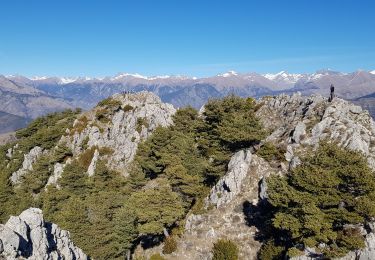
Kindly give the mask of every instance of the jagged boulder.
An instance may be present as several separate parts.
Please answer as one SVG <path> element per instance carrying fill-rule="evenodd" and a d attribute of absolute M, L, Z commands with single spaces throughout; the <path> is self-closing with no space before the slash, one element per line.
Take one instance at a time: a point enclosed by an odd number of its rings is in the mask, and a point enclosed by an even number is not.
<path fill-rule="evenodd" d="M 32 165 L 38 158 L 43 152 L 43 150 L 41 147 L 37 146 L 36 146 L 30 150 L 29 153 L 25 154 L 24 156 L 24 160 L 21 168 L 19 169 L 11 175 L 10 179 L 12 182 L 13 183 L 17 183 L 19 182 L 21 177 L 29 171 L 33 169 L 32 166 Z M 10 154 L 11 157 L 11 152 L 9 152 Z"/>
<path fill-rule="evenodd" d="M 78 259 L 89 259 L 80 248 L 76 247 L 70 238 L 69 232 L 60 229 L 56 224 L 45 222 L 41 210 L 36 208 L 29 208 L 21 213 L 19 216 L 11 216 L 5 225 L 0 225 L 0 255 L 6 259 Z"/>
<path fill-rule="evenodd" d="M 306 135 L 306 125 L 302 122 L 298 122 L 293 132 L 292 139 L 292 141 L 296 143 L 300 143 L 301 139 Z"/>
<path fill-rule="evenodd" d="M 219 207 L 231 201 L 232 198 L 238 194 L 241 190 L 241 186 L 244 179 L 247 175 L 252 156 L 250 150 L 242 150 L 233 155 L 228 165 L 228 170 L 225 176 L 219 180 L 219 182 L 213 187 L 209 196 L 206 202 L 207 204 L 211 204 Z"/>

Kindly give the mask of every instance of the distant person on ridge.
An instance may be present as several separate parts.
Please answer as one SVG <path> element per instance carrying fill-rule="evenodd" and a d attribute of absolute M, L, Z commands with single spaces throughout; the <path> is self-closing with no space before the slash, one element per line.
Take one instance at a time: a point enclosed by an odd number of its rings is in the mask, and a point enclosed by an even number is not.
<path fill-rule="evenodd" d="M 330 89 L 330 96 L 328 101 L 331 102 L 332 102 L 332 101 L 334 97 L 334 88 L 333 84 L 331 84 Z"/>

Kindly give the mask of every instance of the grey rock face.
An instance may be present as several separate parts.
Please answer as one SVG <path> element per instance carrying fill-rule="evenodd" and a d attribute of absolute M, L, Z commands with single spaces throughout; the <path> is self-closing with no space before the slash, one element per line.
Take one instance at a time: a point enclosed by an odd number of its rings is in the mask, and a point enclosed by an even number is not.
<path fill-rule="evenodd" d="M 293 132 L 292 140 L 296 143 L 300 143 L 302 136 L 303 138 L 306 134 L 306 125 L 302 122 L 298 122 Z"/>
<path fill-rule="evenodd" d="M 276 173 L 266 161 L 255 154 L 250 155 L 248 150 L 244 150 L 235 154 L 231 159 L 232 164 L 236 164 L 241 170 L 235 173 L 230 171 L 220 180 L 227 180 L 230 173 L 231 177 L 236 185 L 231 186 L 233 191 L 236 191 L 236 194 L 223 201 L 215 200 L 220 206 L 216 207 L 201 215 L 191 215 L 187 217 L 185 225 L 185 232 L 179 241 L 177 250 L 170 259 L 212 259 L 211 250 L 214 242 L 221 238 L 226 238 L 235 242 L 239 248 L 239 259 L 256 259 L 257 252 L 261 245 L 255 238 L 256 230 L 255 226 L 249 226 L 247 219 L 247 215 L 252 213 L 251 208 L 257 204 L 259 200 L 259 192 L 258 185 L 262 178 Z M 217 191 L 222 189 L 213 189 L 212 192 Z M 236 178 L 241 175 L 240 179 Z"/>
<path fill-rule="evenodd" d="M 125 170 L 134 157 L 139 142 L 145 139 L 159 126 L 166 127 L 173 123 L 172 117 L 177 110 L 172 105 L 161 102 L 160 98 L 153 94 L 148 92 L 140 92 L 136 94 L 117 94 L 113 96 L 113 99 L 121 102 L 121 108 L 127 107 L 129 110 L 119 109 L 109 118 L 110 122 L 106 126 L 101 129 L 94 123 L 94 118 L 81 133 L 76 133 L 70 138 L 66 137 L 63 141 L 67 142 L 72 149 L 75 155 L 81 153 L 86 140 L 89 148 L 94 146 L 100 149 L 104 147 L 111 148 L 114 153 L 107 157 L 108 161 L 108 166 L 121 172 L 126 174 Z M 93 174 L 94 167 L 91 167 L 89 174 Z M 100 159 L 100 155 L 96 154 L 95 160 Z"/>
<path fill-rule="evenodd" d="M 207 204 L 212 204 L 218 207 L 227 203 L 231 201 L 232 198 L 238 194 L 241 190 L 242 181 L 243 181 L 247 174 L 251 160 L 252 155 L 250 150 L 242 150 L 233 155 L 228 165 L 228 171 L 224 177 L 220 179 L 218 183 L 212 188 L 211 192 L 207 201 Z"/>
<path fill-rule="evenodd" d="M 80 248 L 76 247 L 70 239 L 69 232 L 62 230 L 55 224 L 45 222 L 41 210 L 36 208 L 29 208 L 23 212 L 18 216 L 12 216 L 5 225 L 0 225 L 0 243 L 2 246 L 2 250 L 0 250 L 0 255 L 8 259 L 54 259 L 89 259 Z"/>
<path fill-rule="evenodd" d="M 94 155 L 90 164 L 88 168 L 88 172 L 87 170 L 88 176 L 93 176 L 95 172 L 96 167 L 96 163 L 97 163 L 99 157 L 99 153 L 97 149 L 96 149 L 94 153 Z"/>
<path fill-rule="evenodd" d="M 260 182 L 259 198 L 262 200 L 266 200 L 268 198 L 267 191 L 267 187 L 268 189 L 266 179 L 267 178 L 263 177 L 262 178 Z"/>
<path fill-rule="evenodd" d="M 32 165 L 42 153 L 43 151 L 42 147 L 36 146 L 29 151 L 29 153 L 24 155 L 24 160 L 21 168 L 15 172 L 11 175 L 10 179 L 12 182 L 13 183 L 18 183 L 21 177 L 28 172 L 28 171 L 33 170 Z"/>
<path fill-rule="evenodd" d="M 264 105 L 257 111 L 257 115 L 262 119 L 264 125 L 272 131 L 271 135 L 267 137 L 267 141 L 273 141 L 279 143 L 284 143 L 287 147 L 286 160 L 290 162 L 294 156 L 295 151 L 310 149 L 317 146 L 321 140 L 326 140 L 330 142 L 335 142 L 344 147 L 362 152 L 368 159 L 369 165 L 375 169 L 375 124 L 368 112 L 349 102 L 336 97 L 333 102 L 328 102 L 326 98 L 315 95 L 308 97 L 303 97 L 297 93 L 291 96 L 283 95 L 264 98 L 259 101 Z"/>

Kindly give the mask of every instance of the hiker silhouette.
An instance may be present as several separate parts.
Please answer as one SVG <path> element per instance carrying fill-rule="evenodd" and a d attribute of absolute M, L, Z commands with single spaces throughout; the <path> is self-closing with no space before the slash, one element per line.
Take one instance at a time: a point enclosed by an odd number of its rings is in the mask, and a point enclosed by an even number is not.
<path fill-rule="evenodd" d="M 328 100 L 330 102 L 332 102 L 334 97 L 334 91 L 335 89 L 333 84 L 331 84 L 330 89 L 330 96 Z"/>

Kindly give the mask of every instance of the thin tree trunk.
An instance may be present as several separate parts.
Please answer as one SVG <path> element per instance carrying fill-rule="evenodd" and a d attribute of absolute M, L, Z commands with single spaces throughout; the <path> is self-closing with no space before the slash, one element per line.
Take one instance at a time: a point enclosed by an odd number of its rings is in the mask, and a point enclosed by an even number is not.
<path fill-rule="evenodd" d="M 169 234 L 166 228 L 165 229 L 164 227 L 163 232 L 165 236 L 165 237 L 169 237 Z"/>

